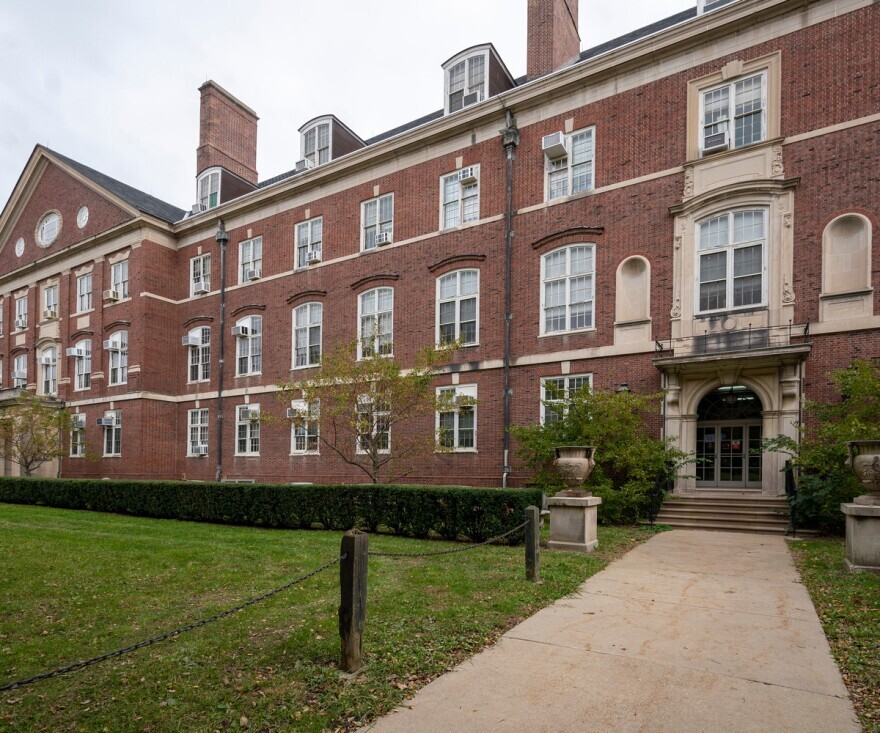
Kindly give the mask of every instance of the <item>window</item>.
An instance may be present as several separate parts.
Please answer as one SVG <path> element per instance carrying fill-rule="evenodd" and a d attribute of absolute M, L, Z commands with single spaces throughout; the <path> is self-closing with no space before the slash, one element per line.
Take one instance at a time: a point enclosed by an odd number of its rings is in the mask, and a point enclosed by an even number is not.
<path fill-rule="evenodd" d="M 77 311 L 82 312 L 87 311 L 92 309 L 92 274 L 88 273 L 77 277 Z"/>
<path fill-rule="evenodd" d="M 37 234 L 37 244 L 41 247 L 48 247 L 55 241 L 60 231 L 61 225 L 61 218 L 57 211 L 47 213 L 43 216 L 38 225 Z"/>
<path fill-rule="evenodd" d="M 58 314 L 58 285 L 52 285 L 46 287 L 43 291 L 44 311 L 43 315 L 44 319 L 57 318 Z"/>
<path fill-rule="evenodd" d="M 760 73 L 706 90 L 701 93 L 701 121 L 700 150 L 705 153 L 716 150 L 735 149 L 758 142 L 766 139 L 766 109 L 767 105 L 766 74 Z"/>
<path fill-rule="evenodd" d="M 210 292 L 210 285 L 211 281 L 210 268 L 211 257 L 210 254 L 204 254 L 191 258 L 190 263 L 190 297 L 200 294 Z"/>
<path fill-rule="evenodd" d="M 307 303 L 297 307 L 294 311 L 294 369 L 319 365 L 321 360 L 322 303 Z"/>
<path fill-rule="evenodd" d="M 358 400 L 356 425 L 357 431 L 357 452 L 370 454 L 381 453 L 386 453 L 390 451 L 390 411 L 387 405 L 366 395 L 361 395 Z"/>
<path fill-rule="evenodd" d="M 48 347 L 42 351 L 39 358 L 39 362 L 41 370 L 41 394 L 47 396 L 52 396 L 57 394 L 57 349 L 54 347 Z"/>
<path fill-rule="evenodd" d="M 764 302 L 764 272 L 766 236 L 766 208 L 723 213 L 698 223 L 698 312 L 705 312 L 759 305 Z"/>
<path fill-rule="evenodd" d="M 486 54 L 480 54 L 462 60 L 447 70 L 447 112 L 451 113 L 471 104 L 481 101 L 486 95 L 485 83 L 486 79 Z"/>
<path fill-rule="evenodd" d="M 393 193 L 382 196 L 362 203 L 362 250 L 375 249 L 379 241 L 386 243 L 391 241 L 393 233 L 394 203 Z"/>
<path fill-rule="evenodd" d="M 207 455 L 208 443 L 208 424 L 209 410 L 204 408 L 188 410 L 188 455 L 192 456 L 199 455 Z"/>
<path fill-rule="evenodd" d="M 21 354 L 16 356 L 15 357 L 13 363 L 13 388 L 24 388 L 27 383 L 27 354 Z"/>
<path fill-rule="evenodd" d="M 90 388 L 91 372 L 91 340 L 82 340 L 75 345 L 78 354 L 75 358 L 74 369 L 75 378 L 74 383 L 75 390 L 85 390 Z"/>
<path fill-rule="evenodd" d="M 85 414 L 80 413 L 71 415 L 70 448 L 69 453 L 70 457 L 84 457 L 86 449 L 85 442 L 85 438 L 86 418 Z"/>
<path fill-rule="evenodd" d="M 105 347 L 109 352 L 109 385 L 119 385 L 127 383 L 127 364 L 128 360 L 127 347 L 127 331 L 119 331 L 111 335 L 110 339 L 105 342 Z"/>
<path fill-rule="evenodd" d="M 320 405 L 319 401 L 308 403 L 303 400 L 295 400 L 290 403 L 294 417 L 292 425 L 291 452 L 295 454 L 319 453 L 319 425 Z"/>
<path fill-rule="evenodd" d="M 2 336 L 4 328 L 4 306 L 3 302 L 0 302 L 0 336 Z"/>
<path fill-rule="evenodd" d="M 239 283 L 243 283 L 261 277 L 262 273 L 262 237 L 255 238 L 241 242 L 239 246 Z"/>
<path fill-rule="evenodd" d="M 437 343 L 444 344 L 459 340 L 462 345 L 475 345 L 478 341 L 478 310 L 479 270 L 470 269 L 452 272 L 437 279 Z"/>
<path fill-rule="evenodd" d="M 571 245 L 551 252 L 542 257 L 542 280 L 543 284 L 542 297 L 542 331 L 543 335 L 594 328 L 594 245 Z"/>
<path fill-rule="evenodd" d="M 104 413 L 104 420 L 107 422 L 112 422 L 112 424 L 104 424 L 104 457 L 121 455 L 121 410 L 112 410 Z"/>
<path fill-rule="evenodd" d="M 189 383 L 198 382 L 205 382 L 210 380 L 210 341 L 211 329 L 207 327 L 199 327 L 190 331 L 188 335 L 188 379 Z"/>
<path fill-rule="evenodd" d="M 437 389 L 438 407 L 436 422 L 438 444 L 443 448 L 459 451 L 471 451 L 476 449 L 476 407 L 477 385 L 460 385 L 462 386 L 442 387 Z"/>
<path fill-rule="evenodd" d="M 220 173 L 217 169 L 203 173 L 200 177 L 198 183 L 198 193 L 199 201 L 202 211 L 216 207 L 220 202 L 219 198 L 220 184 Z"/>
<path fill-rule="evenodd" d="M 479 219 L 479 166 L 473 166 L 442 177 L 441 182 L 442 208 L 441 215 L 441 230 Z"/>
<path fill-rule="evenodd" d="M 260 447 L 260 406 L 255 404 L 237 406 L 237 428 L 236 455 L 259 455 Z"/>
<path fill-rule="evenodd" d="M 358 347 L 358 359 L 376 355 L 384 356 L 393 354 L 393 288 L 382 287 L 373 289 L 361 294 L 359 298 L 359 309 L 360 337 Z"/>
<path fill-rule="evenodd" d="M 26 295 L 15 299 L 15 309 L 16 315 L 15 324 L 15 330 L 22 330 L 27 328 L 28 314 L 28 300 Z"/>
<path fill-rule="evenodd" d="M 566 154 L 560 157 L 546 159 L 547 199 L 549 200 L 591 190 L 594 186 L 594 130 L 590 129 L 566 136 Z"/>
<path fill-rule="evenodd" d="M 542 402 L 541 407 L 541 420 L 542 424 L 559 421 L 566 414 L 569 402 L 582 390 L 590 391 L 592 387 L 592 374 L 542 378 L 541 383 Z"/>
<path fill-rule="evenodd" d="M 111 289 L 116 293 L 119 298 L 129 298 L 128 261 L 127 259 L 116 263 L 111 266 Z"/>
<path fill-rule="evenodd" d="M 296 267 L 306 267 L 312 262 L 321 260 L 322 244 L 323 218 L 318 217 L 307 221 L 297 224 L 295 232 L 297 260 Z"/>
<path fill-rule="evenodd" d="M 261 373 L 262 363 L 262 316 L 251 316 L 239 320 L 236 325 L 239 330 L 237 341 L 237 359 L 236 376 L 252 375 Z"/>
<path fill-rule="evenodd" d="M 314 165 L 318 165 L 326 163 L 331 159 L 330 154 L 330 127 L 329 123 L 323 123 L 314 126 L 306 131 L 303 135 L 303 158 L 310 161 Z"/>

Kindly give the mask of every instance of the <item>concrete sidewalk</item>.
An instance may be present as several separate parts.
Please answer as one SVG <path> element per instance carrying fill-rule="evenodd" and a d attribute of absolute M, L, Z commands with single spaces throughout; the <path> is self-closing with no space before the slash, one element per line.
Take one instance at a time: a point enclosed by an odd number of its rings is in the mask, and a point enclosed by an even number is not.
<path fill-rule="evenodd" d="M 694 531 L 675 531 L 659 534 L 583 584 L 575 595 L 561 600 L 508 631 L 500 642 L 425 687 L 403 706 L 367 728 L 375 733 L 489 732 L 684 731 L 835 733 L 861 730 L 806 589 L 801 584 L 784 539 L 759 535 Z"/>

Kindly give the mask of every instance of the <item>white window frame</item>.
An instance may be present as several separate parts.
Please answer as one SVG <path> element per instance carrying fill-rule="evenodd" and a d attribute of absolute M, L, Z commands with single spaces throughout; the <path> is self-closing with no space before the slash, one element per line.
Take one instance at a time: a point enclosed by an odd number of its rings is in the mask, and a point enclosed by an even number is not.
<path fill-rule="evenodd" d="M 362 422 L 364 428 L 369 420 L 370 430 L 369 436 L 371 440 L 378 440 L 380 435 L 387 435 L 385 447 L 378 447 L 376 451 L 379 454 L 388 454 L 391 450 L 391 424 L 382 425 L 383 417 L 391 415 L 390 409 L 381 409 L 384 405 L 379 404 L 371 395 L 359 395 L 356 408 L 357 420 L 356 454 L 365 455 L 370 452 L 363 447 L 362 436 L 367 434 L 360 430 Z"/>
<path fill-rule="evenodd" d="M 43 287 L 43 308 L 44 312 L 54 312 L 54 317 L 58 317 L 59 313 L 58 297 L 59 291 L 59 286 L 56 284 L 51 284 Z"/>
<path fill-rule="evenodd" d="M 211 274 L 210 270 L 211 258 L 210 252 L 190 258 L 190 297 L 196 296 L 195 289 L 198 284 L 206 284 L 210 292 L 211 282 Z"/>
<path fill-rule="evenodd" d="M 438 402 L 449 400 L 450 404 L 444 405 L 453 409 L 438 408 L 435 414 L 435 432 L 440 449 L 454 452 L 471 453 L 477 452 L 477 402 L 478 389 L 476 384 L 446 386 L 436 388 L 436 395 Z M 463 415 L 471 415 L 472 427 L 462 427 Z M 462 444 L 462 439 L 468 429 L 471 433 L 471 445 Z M 444 425 L 443 423 L 451 420 L 451 424 Z M 447 430 L 451 439 L 447 440 Z"/>
<path fill-rule="evenodd" d="M 557 404 L 561 405 L 561 414 L 549 422 L 559 420 L 566 414 L 571 396 L 585 386 L 591 392 L 593 388 L 593 373 L 588 373 L 573 374 L 545 377 L 541 378 L 540 423 L 546 425 L 548 414 L 556 414 L 550 405 Z M 548 392 L 548 386 L 550 382 L 557 383 L 553 385 L 559 392 Z M 576 385 L 574 380 L 583 381 L 587 384 Z M 558 382 L 562 382 L 562 386 L 558 387 Z"/>
<path fill-rule="evenodd" d="M 27 375 L 28 371 L 27 366 L 27 354 L 19 354 L 14 357 L 13 364 L 13 388 L 25 388 L 27 384 Z M 15 377 L 15 373 L 24 373 L 26 377 Z"/>
<path fill-rule="evenodd" d="M 209 410 L 206 408 L 196 408 L 188 410 L 187 417 L 187 456 L 190 457 L 204 455 L 196 452 L 197 448 L 201 446 L 208 447 Z"/>
<path fill-rule="evenodd" d="M 50 357 L 52 360 L 50 364 L 40 364 L 40 394 L 44 396 L 57 396 L 58 350 L 56 346 L 48 346 L 39 352 L 40 358 Z"/>
<path fill-rule="evenodd" d="M 323 216 L 318 216 L 298 223 L 295 228 L 295 269 L 307 268 L 309 264 L 308 254 L 315 252 L 322 256 L 323 232 Z"/>
<path fill-rule="evenodd" d="M 239 243 L 239 266 L 238 270 L 239 278 L 239 285 L 251 281 L 244 277 L 247 271 L 256 270 L 262 277 L 262 236 L 258 236 L 243 241 Z"/>
<path fill-rule="evenodd" d="M 93 307 L 92 300 L 92 273 L 87 273 L 77 277 L 77 312 L 80 313 L 91 311 Z"/>
<path fill-rule="evenodd" d="M 62 220 L 59 211 L 50 211 L 43 215 L 39 221 L 37 226 L 36 239 L 38 246 L 44 248 L 48 247 L 56 241 L 61 230 L 62 224 Z"/>
<path fill-rule="evenodd" d="M 187 347 L 187 384 L 206 382 L 210 382 L 210 355 L 211 327 L 204 326 L 195 328 L 188 332 L 188 336 L 199 340 L 199 345 L 191 345 Z"/>
<path fill-rule="evenodd" d="M 728 131 L 728 150 L 734 150 L 739 149 L 762 142 L 768 139 L 768 77 L 766 69 L 755 73 L 748 73 L 720 84 L 700 89 L 699 94 L 698 147 L 700 156 L 712 154 L 705 152 L 705 144 L 707 128 L 723 124 L 723 128 L 714 132 Z M 741 83 L 760 78 L 761 88 L 761 134 L 759 139 L 736 145 L 736 136 L 736 86 Z M 726 89 L 728 94 L 727 116 L 707 125 L 705 118 L 706 96 Z M 752 110 L 748 114 L 755 114 Z"/>
<path fill-rule="evenodd" d="M 474 339 L 467 341 L 461 340 L 461 346 L 475 346 L 479 344 L 480 322 L 480 270 L 476 268 L 464 268 L 446 273 L 436 278 L 435 323 L 435 342 L 440 345 L 461 339 L 462 313 L 462 305 L 470 300 L 474 300 Z M 453 329 L 452 338 L 444 338 L 441 326 L 450 324 L 441 324 L 441 315 L 442 305 L 453 303 L 454 311 L 454 320 L 450 322 Z M 462 278 L 465 273 L 476 275 L 476 290 L 472 293 L 462 294 Z M 455 295 L 443 297 L 442 288 L 443 281 L 455 277 Z"/>
<path fill-rule="evenodd" d="M 358 295 L 358 360 L 375 355 L 386 357 L 393 357 L 394 301 L 394 287 L 383 286 L 370 289 Z M 383 292 L 390 292 L 391 302 L 390 308 L 383 310 L 379 310 L 380 302 Z M 382 316 L 387 314 L 389 327 L 384 333 L 380 328 Z M 364 309 L 371 295 L 375 300 L 375 309 L 371 310 Z"/>
<path fill-rule="evenodd" d="M 292 369 L 303 369 L 315 367 L 320 365 L 322 356 L 323 314 L 323 304 L 319 302 L 307 302 L 296 307 L 292 312 L 293 334 L 292 343 L 293 347 L 292 364 Z M 317 355 L 316 359 L 313 350 L 313 346 L 317 346 Z M 311 343 L 316 338 L 317 343 Z"/>
<path fill-rule="evenodd" d="M 333 132 L 331 120 L 327 119 L 321 119 L 304 130 L 301 134 L 301 157 L 306 160 L 310 160 L 314 167 L 331 161 L 333 159 L 332 150 L 332 134 Z M 327 143 L 326 147 L 320 147 L 321 139 L 321 127 L 327 127 Z M 310 150 L 312 142 L 309 138 L 310 134 L 314 136 L 313 139 L 314 147 Z M 321 154 L 326 151 L 325 155 Z"/>
<path fill-rule="evenodd" d="M 220 204 L 221 200 L 220 196 L 221 182 L 222 178 L 220 168 L 214 167 L 206 170 L 199 175 L 197 183 L 197 194 L 199 203 L 203 211 L 214 208 Z"/>
<path fill-rule="evenodd" d="M 103 457 L 117 457 L 121 456 L 121 410 L 112 410 L 105 413 L 105 417 L 110 412 L 114 413 L 114 424 L 111 426 L 104 426 L 103 445 Z"/>
<path fill-rule="evenodd" d="M 465 108 L 463 104 L 463 97 L 474 92 L 481 91 L 483 100 L 487 99 L 489 95 L 488 87 L 490 68 L 490 55 L 488 50 L 484 50 L 451 59 L 444 67 L 444 114 L 448 114 Z M 462 88 L 453 92 L 451 88 L 451 81 L 453 73 L 460 65 L 464 65 L 462 83 Z M 471 78 L 472 64 L 477 59 L 482 59 L 483 69 L 482 81 L 477 83 Z M 452 109 L 450 95 L 462 91 L 462 105 Z"/>
<path fill-rule="evenodd" d="M 545 171 L 544 179 L 545 191 L 545 201 L 550 201 L 588 192 L 595 188 L 596 127 L 592 126 L 565 135 L 565 141 L 566 155 L 553 158 L 544 155 Z M 581 136 L 589 136 L 589 156 L 584 160 L 575 163 L 573 159 L 574 155 L 574 140 Z M 584 187 L 579 187 L 577 191 L 574 190 L 575 180 L 573 176 L 575 167 L 586 166 L 588 182 Z M 565 176 L 557 176 L 565 180 L 565 191 L 554 195 L 551 181 L 557 178 L 555 174 L 564 172 Z"/>
<path fill-rule="evenodd" d="M 699 219 L 695 224 L 695 236 L 694 313 L 700 315 L 758 309 L 765 307 L 768 302 L 768 268 L 769 206 L 747 206 L 723 211 L 719 211 Z M 735 254 L 737 250 L 747 249 L 756 246 L 761 246 L 761 302 L 742 305 L 734 305 L 735 283 L 738 278 L 751 277 L 758 273 L 735 276 Z M 701 309 L 701 260 L 704 256 L 725 253 L 725 305 L 721 307 Z M 762 228 L 763 238 L 735 242 L 734 220 L 737 213 L 760 212 L 763 216 Z M 727 244 L 701 249 L 701 226 L 720 217 L 727 217 Z"/>
<path fill-rule="evenodd" d="M 117 293 L 120 299 L 125 299 L 129 297 L 129 262 L 127 258 L 111 265 L 111 289 Z"/>
<path fill-rule="evenodd" d="M 235 456 L 260 456 L 260 423 L 259 418 L 260 404 L 245 404 L 236 406 Z M 249 417 L 248 413 L 257 413 L 258 417 L 255 421 Z M 245 451 L 240 450 L 242 441 L 244 441 Z"/>
<path fill-rule="evenodd" d="M 20 297 L 15 298 L 15 321 L 22 319 L 24 320 L 24 328 L 18 328 L 14 322 L 14 331 L 26 330 L 28 323 L 28 294 Z"/>
<path fill-rule="evenodd" d="M 71 427 L 69 441 L 69 458 L 80 458 L 85 457 L 86 449 L 85 441 L 86 421 L 86 415 L 82 413 L 71 414 Z"/>
<path fill-rule="evenodd" d="M 113 332 L 108 340 L 112 343 L 109 352 L 108 386 L 127 385 L 128 358 L 128 332 L 124 330 Z"/>
<path fill-rule="evenodd" d="M 318 455 L 320 451 L 320 400 L 309 402 L 302 400 L 291 400 L 291 408 L 298 416 L 291 425 L 291 455 Z M 314 447 L 310 448 L 311 443 Z"/>
<path fill-rule="evenodd" d="M 74 368 L 74 391 L 84 391 L 90 389 L 91 385 L 92 357 L 91 340 L 85 339 L 75 343 L 75 348 L 85 351 L 86 356 L 80 357 L 75 357 Z"/>
<path fill-rule="evenodd" d="M 5 301 L 0 300 L 0 336 L 2 336 L 4 332 L 4 309 Z"/>
<path fill-rule="evenodd" d="M 576 243 L 557 248 L 541 256 L 540 329 L 540 336 L 550 336 L 595 330 L 596 311 L 595 295 L 596 291 L 596 246 L 592 243 Z M 547 327 L 547 312 L 548 306 L 546 302 L 547 286 L 551 282 L 565 282 L 565 328 L 549 331 Z M 571 328 L 572 306 L 571 294 L 572 286 L 572 281 L 582 277 L 588 278 L 590 282 L 589 293 L 589 298 L 577 303 L 587 303 L 591 305 L 590 321 L 589 325 Z M 590 253 L 591 269 L 572 274 L 571 269 L 572 252 L 578 248 L 586 248 Z M 565 275 L 547 278 L 547 263 L 551 257 L 563 251 L 566 252 L 566 260 Z"/>
<path fill-rule="evenodd" d="M 472 222 L 478 222 L 480 218 L 480 185 L 481 181 L 480 164 L 476 164 L 472 166 L 466 166 L 455 171 L 441 176 L 439 180 L 439 226 L 441 231 L 456 228 Z M 476 183 L 462 187 L 457 179 L 463 168 L 476 168 Z M 446 198 L 447 179 L 455 179 L 454 184 L 457 188 L 457 195 Z M 447 208 L 451 210 L 455 206 L 456 213 L 453 221 L 451 216 L 447 224 Z M 473 210 L 465 212 L 466 205 L 475 207 L 475 215 Z"/>
<path fill-rule="evenodd" d="M 256 315 L 245 317 L 237 321 L 235 325 L 247 327 L 249 331 L 249 336 L 236 337 L 236 377 L 260 375 L 262 371 L 262 316 Z M 246 360 L 246 370 L 241 370 L 242 359 Z"/>
<path fill-rule="evenodd" d="M 394 219 L 394 196 L 393 192 L 361 202 L 361 235 L 360 242 L 362 251 L 368 251 L 378 248 L 377 240 L 378 234 L 390 234 L 393 241 Z M 383 203 L 390 200 L 390 218 L 382 218 Z M 375 218 L 372 223 L 368 222 L 368 208 L 375 210 Z"/>

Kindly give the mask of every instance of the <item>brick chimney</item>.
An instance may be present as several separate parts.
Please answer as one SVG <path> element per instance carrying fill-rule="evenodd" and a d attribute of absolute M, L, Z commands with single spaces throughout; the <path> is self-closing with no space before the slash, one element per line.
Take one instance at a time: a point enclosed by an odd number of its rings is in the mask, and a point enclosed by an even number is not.
<path fill-rule="evenodd" d="M 197 176 L 206 169 L 216 166 L 221 166 L 255 186 L 258 180 L 256 165 L 257 116 L 255 112 L 213 81 L 208 81 L 199 88 L 201 94 L 200 117 L 200 140 L 197 152 Z"/>
<path fill-rule="evenodd" d="M 532 80 L 558 70 L 575 62 L 578 58 L 580 51 L 580 37 L 578 31 L 578 0 L 528 0 L 527 61 L 527 79 Z"/>

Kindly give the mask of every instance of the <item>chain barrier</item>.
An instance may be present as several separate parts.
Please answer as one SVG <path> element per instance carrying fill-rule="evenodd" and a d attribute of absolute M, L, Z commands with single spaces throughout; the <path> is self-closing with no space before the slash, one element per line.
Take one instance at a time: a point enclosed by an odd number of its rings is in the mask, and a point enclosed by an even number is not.
<path fill-rule="evenodd" d="M 347 555 L 343 555 L 308 573 L 284 585 L 245 602 L 239 605 L 174 630 L 123 648 L 86 660 L 82 661 L 25 679 L 16 681 L 0 686 L 0 693 L 26 686 L 38 681 L 62 675 L 100 663 L 152 645 L 183 634 L 234 614 L 257 603 L 268 599 L 338 564 L 345 559 Z"/>
<path fill-rule="evenodd" d="M 428 557 L 454 554 L 471 550 L 482 547 L 512 535 L 524 529 L 528 523 L 528 520 L 518 526 L 500 535 L 488 539 L 479 543 L 467 546 L 447 550 L 432 552 L 402 553 L 368 551 L 368 555 L 372 556 L 387 557 Z"/>

